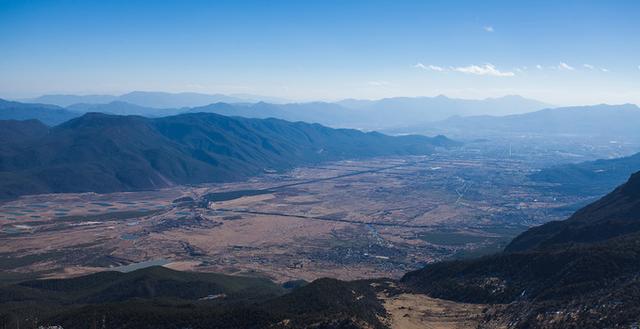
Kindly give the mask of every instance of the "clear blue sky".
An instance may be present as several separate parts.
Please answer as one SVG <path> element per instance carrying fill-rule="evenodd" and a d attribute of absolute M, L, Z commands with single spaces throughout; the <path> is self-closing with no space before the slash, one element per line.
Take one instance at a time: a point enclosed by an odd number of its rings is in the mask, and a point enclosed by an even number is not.
<path fill-rule="evenodd" d="M 640 102 L 640 1 L 267 1 L 64 1 L 14 1 L 0 0 L 0 97 L 25 97 L 48 93 L 122 93 L 134 90 L 187 91 L 214 93 L 248 93 L 283 97 L 296 100 L 387 97 L 443 94 L 456 97 L 477 98 L 517 94 L 561 105 L 567 104 Z"/>

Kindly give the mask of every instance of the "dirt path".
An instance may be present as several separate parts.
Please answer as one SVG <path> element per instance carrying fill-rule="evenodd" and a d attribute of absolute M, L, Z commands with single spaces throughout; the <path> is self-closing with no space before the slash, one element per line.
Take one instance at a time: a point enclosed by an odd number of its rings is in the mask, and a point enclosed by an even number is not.
<path fill-rule="evenodd" d="M 482 311 L 485 307 L 484 305 L 472 304 L 466 304 L 432 298 L 425 295 L 417 294 L 402 294 L 392 297 L 384 297 L 384 307 L 390 315 L 387 322 L 392 329 L 476 329 L 482 316 Z"/>

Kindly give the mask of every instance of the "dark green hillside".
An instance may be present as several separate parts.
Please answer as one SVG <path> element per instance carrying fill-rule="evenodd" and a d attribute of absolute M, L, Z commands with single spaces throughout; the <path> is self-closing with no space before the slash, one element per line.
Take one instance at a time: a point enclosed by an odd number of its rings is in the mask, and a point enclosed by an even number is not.
<path fill-rule="evenodd" d="M 405 275 L 402 280 L 410 289 L 436 297 L 460 301 L 480 303 L 511 303 L 503 315 L 518 322 L 517 328 L 564 328 L 569 325 L 579 328 L 600 328 L 633 323 L 640 312 L 640 229 L 640 173 L 636 173 L 623 185 L 600 200 L 578 211 L 570 218 L 564 221 L 548 223 L 525 232 L 513 240 L 504 252 L 474 260 L 439 263 Z M 554 314 L 566 314 L 562 319 L 554 318 Z"/>
<path fill-rule="evenodd" d="M 195 300 L 206 297 L 210 295 L 225 294 L 227 299 L 260 298 L 274 297 L 283 294 L 285 290 L 267 279 L 247 277 L 233 276 L 211 273 L 181 272 L 162 267 L 151 267 L 127 273 L 115 272 L 102 272 L 72 279 L 58 279 L 27 281 L 14 286 L 15 291 L 23 291 L 24 296 L 35 291 L 54 300 L 76 303 L 94 303 L 117 302 L 138 298 L 148 299 L 157 298 L 173 298 Z"/>
<path fill-rule="evenodd" d="M 577 193 L 588 195 L 603 195 L 624 182 L 633 173 L 640 170 L 640 152 L 631 156 L 620 158 L 591 161 L 572 164 L 559 165 L 544 169 L 532 175 L 531 178 L 536 181 L 557 184 L 557 186 L 553 188 L 562 192 Z"/>
<path fill-rule="evenodd" d="M 192 184 L 235 180 L 262 173 L 266 169 L 287 169 L 293 166 L 331 160 L 388 155 L 428 154 L 437 146 L 450 146 L 456 144 L 444 137 L 429 138 L 418 136 L 391 137 L 377 133 L 365 133 L 355 130 L 327 128 L 317 124 L 293 123 L 275 119 L 247 119 L 203 113 L 188 114 L 152 119 L 134 116 L 121 116 L 90 113 L 50 129 L 49 133 L 21 147 L 21 152 L 3 152 L 0 156 L 1 169 L 0 176 L 0 198 L 35 193 L 95 191 L 99 193 L 157 188 L 180 184 Z"/>
<path fill-rule="evenodd" d="M 581 209 L 565 221 L 553 222 L 530 229 L 514 239 L 504 250 L 512 252 L 524 251 L 536 248 L 540 249 L 554 246 L 560 244 L 597 242 L 623 235 L 640 231 L 640 173 L 633 174 L 628 182 L 601 199 Z"/>
<path fill-rule="evenodd" d="M 578 211 L 566 221 L 552 222 L 531 229 L 518 236 L 506 247 L 505 252 L 473 260 L 435 264 L 406 275 L 402 280 L 417 289 L 442 297 L 473 302 L 511 302 L 521 297 L 532 298 L 548 298 L 585 292 L 602 287 L 592 283 L 603 284 L 614 278 L 637 273 L 640 269 L 640 173 L 636 173 L 626 183 L 598 201 Z M 574 289 L 573 285 L 580 286 L 580 289 Z"/>
<path fill-rule="evenodd" d="M 158 267 L 153 267 L 128 273 L 106 272 L 70 279 L 30 281 L 0 288 L 0 326 L 14 327 L 19 321 L 24 325 L 30 319 L 38 318 L 39 324 L 57 324 L 67 328 L 83 328 L 94 322 L 103 323 L 109 328 L 305 328 L 312 326 L 319 328 L 354 328 L 364 325 L 375 328 L 383 328 L 378 316 L 384 314 L 384 310 L 376 297 L 376 292 L 368 281 L 344 282 L 331 279 L 322 279 L 298 288 L 287 294 L 285 289 L 265 279 L 204 273 L 180 272 Z"/>
<path fill-rule="evenodd" d="M 21 144 L 26 143 L 35 139 L 44 137 L 48 132 L 49 128 L 36 119 L 22 121 L 14 120 L 0 120 L 0 146 L 8 146 L 14 144 Z"/>
<path fill-rule="evenodd" d="M 268 303 L 267 309 L 283 313 L 292 320 L 290 324 L 295 328 L 301 328 L 310 323 L 326 323 L 327 327 L 338 327 L 355 328 L 352 323 L 365 323 L 375 328 L 384 328 L 378 317 L 383 316 L 387 313 L 376 295 L 377 291 L 371 286 L 372 280 L 348 282 L 327 278 L 317 280 L 301 288 L 296 289 L 291 292 Z"/>
<path fill-rule="evenodd" d="M 537 250 L 524 253 L 502 253 L 473 260 L 440 263 L 428 266 L 424 269 L 406 274 L 402 280 L 417 291 L 427 293 L 436 297 L 474 303 L 510 303 L 520 299 L 537 300 L 560 300 L 569 299 L 596 292 L 616 280 L 630 280 L 640 269 L 640 234 L 634 234 L 599 243 L 587 245 L 573 245 L 546 251 Z"/>

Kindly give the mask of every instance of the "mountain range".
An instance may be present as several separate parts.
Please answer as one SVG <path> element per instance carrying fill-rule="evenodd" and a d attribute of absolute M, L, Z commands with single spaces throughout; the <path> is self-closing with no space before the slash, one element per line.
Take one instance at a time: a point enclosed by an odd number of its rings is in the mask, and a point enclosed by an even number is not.
<path fill-rule="evenodd" d="M 381 127 L 386 126 L 404 126 L 424 122 L 432 122 L 446 119 L 453 116 L 492 115 L 497 116 L 526 113 L 550 107 L 550 105 L 545 103 L 515 95 L 477 100 L 449 98 L 443 95 L 433 97 L 398 97 L 375 100 L 363 100 L 347 99 L 336 103 L 347 108 L 375 114 L 376 123 Z"/>
<path fill-rule="evenodd" d="M 500 115 L 536 111 L 550 105 L 518 96 L 509 96 L 479 100 L 455 99 L 441 95 L 436 97 L 399 97 L 376 100 L 361 100 L 349 99 L 336 102 L 311 102 L 293 103 L 267 97 L 244 95 L 229 96 L 225 95 L 212 95 L 193 93 L 183 93 L 143 92 L 137 91 L 119 96 L 101 95 L 47 95 L 25 101 L 50 104 L 64 107 L 73 112 L 85 113 L 94 111 L 115 114 L 157 117 L 187 112 L 208 112 L 254 118 L 264 118 L 271 117 L 294 121 L 303 121 L 323 124 L 335 127 L 345 127 L 371 130 L 402 127 L 441 120 L 454 116 L 483 115 L 483 114 Z"/>
<path fill-rule="evenodd" d="M 0 153 L 0 190 L 4 198 L 27 194 L 58 192 L 84 192 L 91 191 L 100 193 L 158 188 L 181 184 L 191 184 L 237 180 L 262 173 L 266 170 L 283 170 L 299 165 L 331 160 L 388 155 L 412 155 L 429 154 L 437 146 L 450 147 L 457 144 L 443 136 L 432 138 L 417 136 L 390 137 L 376 132 L 366 133 L 356 130 L 327 128 L 318 124 L 294 123 L 276 119 L 250 119 L 206 113 L 192 113 L 153 119 L 137 116 L 120 116 L 95 113 L 90 113 L 51 128 L 31 122 L 27 133 L 24 122 L 10 121 L 1 123 L 15 132 L 7 136 Z M 34 138 L 18 138 L 20 133 L 28 134 Z"/>
<path fill-rule="evenodd" d="M 640 140 L 640 132 L 635 124 L 640 121 L 640 108 L 634 104 L 612 105 L 600 104 L 602 105 L 550 108 L 528 113 L 503 116 L 457 116 L 438 122 L 422 125 L 417 125 L 397 131 L 399 132 L 422 133 L 446 133 L 453 136 L 473 136 L 478 137 L 496 135 L 519 135 L 526 134 L 530 135 L 600 137 L 605 137 L 614 139 L 620 137 Z"/>
<path fill-rule="evenodd" d="M 8 101 L 0 99 L 0 120 L 25 120 L 36 119 L 48 125 L 56 125 L 78 116 L 78 114 L 55 105 L 32 103 L 23 103 L 11 101 Z"/>
<path fill-rule="evenodd" d="M 134 91 L 119 96 L 113 95 L 69 95 L 61 94 L 45 95 L 30 99 L 25 99 L 26 102 L 52 104 L 63 107 L 81 103 L 88 104 L 104 104 L 114 102 L 123 102 L 145 107 L 157 108 L 158 109 L 191 107 L 202 106 L 218 102 L 233 103 L 252 103 L 262 101 L 276 103 L 283 103 L 287 101 L 279 98 L 245 94 L 234 94 L 230 95 L 218 94 L 208 94 L 189 92 L 177 93 L 173 93 L 149 91 Z"/>
<path fill-rule="evenodd" d="M 295 121 L 317 122 L 323 124 L 336 127 L 348 127 L 371 130 L 393 127 L 401 127 L 413 124 L 431 122 L 444 119 L 456 115 L 469 115 L 481 113 L 521 113 L 540 109 L 547 105 L 543 103 L 523 98 L 519 96 L 509 96 L 493 99 L 475 100 L 455 99 L 440 95 L 436 97 L 400 97 L 375 100 L 360 100 L 350 99 L 332 103 L 328 102 L 319 102 L 276 104 L 263 103 L 249 104 L 212 104 L 208 106 L 189 109 L 193 111 L 210 112 L 228 115 L 234 115 L 259 118 L 272 117 Z"/>
<path fill-rule="evenodd" d="M 640 141 L 640 133 L 634 124 L 640 117 L 640 109 L 634 104 L 581 106 L 573 107 L 549 108 L 547 104 L 517 96 L 509 96 L 479 100 L 454 99 L 443 96 L 431 97 L 400 97 L 375 100 L 361 100 L 349 99 L 336 102 L 281 103 L 260 101 L 254 102 L 222 95 L 211 95 L 188 93 L 175 94 L 155 92 L 134 92 L 120 96 L 107 97 L 103 95 L 93 96 L 56 95 L 39 97 L 33 100 L 40 102 L 32 104 L 4 101 L 0 102 L 0 119 L 37 119 L 48 125 L 54 125 L 87 112 L 97 112 L 122 115 L 139 115 L 149 117 L 159 117 L 184 113 L 204 112 L 251 118 L 276 118 L 291 121 L 303 121 L 341 128 L 353 128 L 365 130 L 379 130 L 394 134 L 422 134 L 429 135 L 442 134 L 464 138 L 496 136 L 535 135 L 570 137 L 591 137 Z M 46 102 L 62 104 L 67 107 L 41 104 Z M 615 126 L 615 131 L 609 128 Z"/>
<path fill-rule="evenodd" d="M 158 117 L 174 115 L 184 112 L 186 108 L 177 109 L 179 108 L 156 108 L 138 105 L 122 101 L 112 101 L 108 103 L 77 103 L 66 107 L 67 110 L 77 113 L 78 116 L 85 113 L 95 112 L 100 113 L 120 115 L 136 115 L 148 117 Z"/>

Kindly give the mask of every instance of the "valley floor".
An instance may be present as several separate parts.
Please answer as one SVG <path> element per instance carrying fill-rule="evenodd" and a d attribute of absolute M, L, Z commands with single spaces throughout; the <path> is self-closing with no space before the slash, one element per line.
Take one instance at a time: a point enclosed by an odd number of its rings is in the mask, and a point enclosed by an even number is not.
<path fill-rule="evenodd" d="M 268 173 L 245 182 L 195 186 L 181 186 L 155 191 L 103 194 L 64 194 L 29 196 L 0 204 L 0 266 L 4 277 L 12 278 L 17 274 L 62 277 L 108 269 L 131 270 L 123 265 L 142 262 L 184 270 L 264 275 L 281 282 L 297 279 L 311 280 L 328 276 L 347 280 L 377 277 L 398 277 L 425 264 L 455 257 L 468 257 L 499 250 L 515 235 L 533 225 L 566 217 L 584 197 L 555 193 L 526 178 L 536 168 L 531 162 L 516 158 L 484 155 L 473 150 L 443 151 L 429 157 L 392 157 L 352 161 L 343 161 L 301 168 L 283 174 Z"/>

